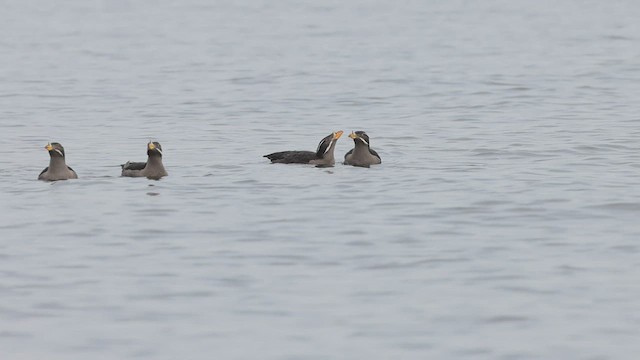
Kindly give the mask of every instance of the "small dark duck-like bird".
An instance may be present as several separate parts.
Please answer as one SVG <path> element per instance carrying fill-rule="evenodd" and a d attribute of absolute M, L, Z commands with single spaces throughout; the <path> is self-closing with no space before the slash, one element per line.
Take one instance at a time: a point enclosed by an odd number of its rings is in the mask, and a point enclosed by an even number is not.
<path fill-rule="evenodd" d="M 273 153 L 263 156 L 271 160 L 272 163 L 283 163 L 288 164 L 292 163 L 307 164 L 313 164 L 319 167 L 329 167 L 335 165 L 334 151 L 337 141 L 344 132 L 340 130 L 329 135 L 322 139 L 319 144 L 316 152 L 306 151 L 286 151 Z"/>
<path fill-rule="evenodd" d="M 157 142 L 149 142 L 147 146 L 147 152 L 148 158 L 147 162 L 128 162 L 122 165 L 122 176 L 129 177 L 146 177 L 150 179 L 157 180 L 168 175 L 163 165 L 162 158 L 162 146 Z"/>
<path fill-rule="evenodd" d="M 38 180 L 51 181 L 74 179 L 78 178 L 76 172 L 70 167 L 66 165 L 65 158 L 65 151 L 62 145 L 59 143 L 53 142 L 55 143 L 48 143 L 44 148 L 49 152 L 50 158 L 50 164 L 38 175 Z"/>
<path fill-rule="evenodd" d="M 345 154 L 344 164 L 363 167 L 368 167 L 372 165 L 381 163 L 381 159 L 377 152 L 370 148 L 370 140 L 368 135 L 363 131 L 352 132 L 349 137 L 353 139 L 355 147 Z"/>

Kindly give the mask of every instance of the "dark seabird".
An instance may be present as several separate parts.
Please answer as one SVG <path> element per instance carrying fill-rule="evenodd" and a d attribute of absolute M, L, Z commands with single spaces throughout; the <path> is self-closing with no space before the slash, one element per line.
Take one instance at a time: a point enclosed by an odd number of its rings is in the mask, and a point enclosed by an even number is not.
<path fill-rule="evenodd" d="M 377 152 L 370 148 L 370 141 L 368 135 L 363 131 L 352 132 L 349 137 L 353 139 L 355 147 L 345 154 L 344 164 L 363 167 L 368 167 L 372 165 L 381 163 L 381 159 Z"/>
<path fill-rule="evenodd" d="M 272 163 L 283 163 L 288 164 L 292 163 L 307 164 L 312 164 L 318 167 L 327 167 L 335 165 L 334 150 L 337 141 L 343 133 L 343 131 L 337 131 L 327 136 L 321 140 L 316 151 L 317 152 L 305 151 L 286 151 L 273 153 L 263 156 L 271 160 Z"/>
<path fill-rule="evenodd" d="M 37 179 L 47 181 L 55 181 L 60 180 L 77 179 L 78 177 L 75 171 L 70 167 L 66 165 L 65 158 L 65 151 L 62 145 L 59 143 L 54 142 L 46 145 L 45 148 L 49 153 L 50 157 L 50 164 L 39 175 Z"/>
<path fill-rule="evenodd" d="M 145 177 L 156 180 L 168 175 L 162 163 L 162 146 L 157 142 L 148 142 L 147 149 L 148 158 L 147 162 L 128 162 L 122 165 L 122 176 L 129 177 Z"/>

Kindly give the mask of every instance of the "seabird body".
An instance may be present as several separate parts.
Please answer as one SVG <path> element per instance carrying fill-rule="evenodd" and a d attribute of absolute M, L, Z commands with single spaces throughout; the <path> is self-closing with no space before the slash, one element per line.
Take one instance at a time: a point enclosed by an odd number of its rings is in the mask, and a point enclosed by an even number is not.
<path fill-rule="evenodd" d="M 370 140 L 367 134 L 363 131 L 357 131 L 352 133 L 348 136 L 354 140 L 354 148 L 345 154 L 344 164 L 348 165 L 364 167 L 381 163 L 381 159 L 377 152 L 370 148 Z"/>
<path fill-rule="evenodd" d="M 162 158 L 162 146 L 157 142 L 148 142 L 147 149 L 148 158 L 147 162 L 132 162 L 128 161 L 127 163 L 121 165 L 122 169 L 121 176 L 128 177 L 145 177 L 156 180 L 168 175 L 163 165 Z"/>
<path fill-rule="evenodd" d="M 50 157 L 50 161 L 49 166 L 44 169 L 38 176 L 38 180 L 49 181 L 53 181 L 73 179 L 77 179 L 78 177 L 75 171 L 70 167 L 66 165 L 65 158 L 65 152 L 63 147 L 61 144 L 54 142 L 46 145 L 45 148 L 49 153 Z"/>
<path fill-rule="evenodd" d="M 335 163 L 334 151 L 337 141 L 343 133 L 343 131 L 337 131 L 327 136 L 321 140 L 316 151 L 317 152 L 305 151 L 285 151 L 272 153 L 264 156 L 269 159 L 274 163 L 293 164 L 291 163 L 302 164 L 312 164 L 320 167 L 333 166 Z"/>

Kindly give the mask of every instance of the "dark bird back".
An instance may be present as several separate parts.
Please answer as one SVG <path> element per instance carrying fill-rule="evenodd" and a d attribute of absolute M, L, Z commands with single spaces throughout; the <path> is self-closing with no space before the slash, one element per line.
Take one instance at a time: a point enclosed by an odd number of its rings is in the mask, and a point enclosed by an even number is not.
<path fill-rule="evenodd" d="M 124 164 L 121 164 L 122 169 L 125 170 L 141 170 L 145 168 L 146 167 L 146 163 L 144 162 L 128 162 Z"/>
<path fill-rule="evenodd" d="M 274 163 L 302 163 L 306 164 L 313 160 L 318 159 L 316 153 L 309 151 L 283 151 L 270 154 L 263 156 L 270 160 Z"/>
<path fill-rule="evenodd" d="M 334 152 L 335 144 L 342 134 L 341 130 L 330 134 L 322 139 L 318 145 L 316 152 L 306 151 L 284 151 L 271 153 L 263 156 L 269 159 L 272 163 L 293 164 L 297 163 L 302 164 L 313 164 L 319 167 L 331 166 L 335 163 L 334 156 Z"/>

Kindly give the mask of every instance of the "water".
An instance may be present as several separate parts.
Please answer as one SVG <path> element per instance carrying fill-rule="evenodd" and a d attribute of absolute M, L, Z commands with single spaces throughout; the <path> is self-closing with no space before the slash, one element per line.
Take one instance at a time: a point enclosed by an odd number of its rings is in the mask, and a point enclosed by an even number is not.
<path fill-rule="evenodd" d="M 563 1 L 399 2 L 350 1 L 216 2 L 194 0 L 156 3 L 124 1 L 33 1 L 6 1 L 0 16 L 0 114 L 2 149 L 0 160 L 0 351 L 4 359 L 636 359 L 640 346 L 639 283 L 640 147 L 640 5 L 636 2 Z M 367 131 L 384 164 L 367 169 L 338 165 L 332 169 L 268 164 L 262 154 L 283 150 L 313 150 L 322 137 L 338 129 Z M 151 139 L 161 141 L 170 177 L 157 181 L 118 177 L 121 162 L 145 160 L 145 144 Z M 49 161 L 44 146 L 49 141 L 61 141 L 80 180 L 48 184 L 34 180 Z M 353 144 L 344 136 L 335 149 L 339 159 Z"/>

